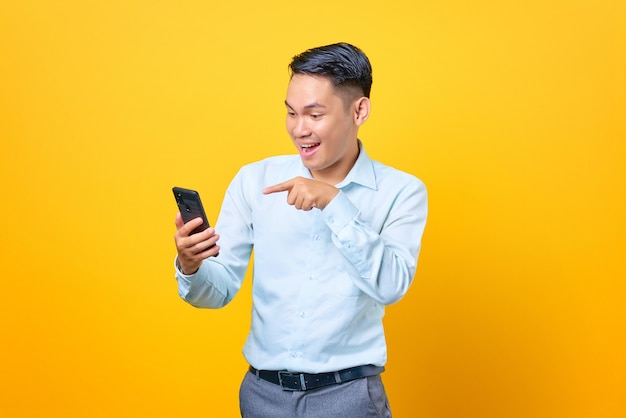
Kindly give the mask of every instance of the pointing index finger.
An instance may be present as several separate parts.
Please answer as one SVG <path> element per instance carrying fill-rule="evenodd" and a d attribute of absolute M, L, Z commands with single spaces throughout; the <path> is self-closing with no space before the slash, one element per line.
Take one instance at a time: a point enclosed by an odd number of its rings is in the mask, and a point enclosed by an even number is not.
<path fill-rule="evenodd" d="M 293 186 L 293 179 L 275 185 L 266 187 L 262 192 L 264 194 L 269 194 L 278 192 L 289 191 Z"/>

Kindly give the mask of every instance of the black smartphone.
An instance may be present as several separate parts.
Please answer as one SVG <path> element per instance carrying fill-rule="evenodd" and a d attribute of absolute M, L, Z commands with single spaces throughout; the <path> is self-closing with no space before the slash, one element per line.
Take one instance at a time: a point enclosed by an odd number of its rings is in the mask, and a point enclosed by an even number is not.
<path fill-rule="evenodd" d="M 203 231 L 210 227 L 207 216 L 206 215 L 198 192 L 194 190 L 177 187 L 173 187 L 173 192 L 184 223 L 186 223 L 195 218 L 200 217 L 203 219 L 203 223 L 190 233 L 193 234 Z"/>

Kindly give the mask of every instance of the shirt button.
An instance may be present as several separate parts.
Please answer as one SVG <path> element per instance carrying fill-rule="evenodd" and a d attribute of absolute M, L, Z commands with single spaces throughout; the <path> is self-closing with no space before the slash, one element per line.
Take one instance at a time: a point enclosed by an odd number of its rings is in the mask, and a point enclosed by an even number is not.
<path fill-rule="evenodd" d="M 315 241 L 319 241 L 321 237 L 319 236 L 321 235 L 315 235 L 314 238 Z"/>
<path fill-rule="evenodd" d="M 308 278 L 308 280 L 314 280 L 314 276 L 313 275 L 309 275 Z"/>
<path fill-rule="evenodd" d="M 303 312 L 301 312 L 297 315 L 301 318 L 304 318 L 305 317 L 305 313 Z"/>
<path fill-rule="evenodd" d="M 295 352 L 293 352 L 290 354 L 291 358 L 297 358 L 298 356 L 299 355 Z"/>
<path fill-rule="evenodd" d="M 334 218 L 331 216 L 329 216 L 328 219 L 328 223 L 333 224 L 334 222 Z"/>

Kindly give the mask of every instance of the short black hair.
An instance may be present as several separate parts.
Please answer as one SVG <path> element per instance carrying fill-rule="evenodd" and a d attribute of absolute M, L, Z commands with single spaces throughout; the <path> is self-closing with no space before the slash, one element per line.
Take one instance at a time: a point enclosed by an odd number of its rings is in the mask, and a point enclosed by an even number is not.
<path fill-rule="evenodd" d="M 316 75 L 329 78 L 334 88 L 357 88 L 366 97 L 370 97 L 372 81 L 372 68 L 369 59 L 358 47 L 342 42 L 314 48 L 295 56 L 290 64 L 291 76 L 295 74 Z"/>

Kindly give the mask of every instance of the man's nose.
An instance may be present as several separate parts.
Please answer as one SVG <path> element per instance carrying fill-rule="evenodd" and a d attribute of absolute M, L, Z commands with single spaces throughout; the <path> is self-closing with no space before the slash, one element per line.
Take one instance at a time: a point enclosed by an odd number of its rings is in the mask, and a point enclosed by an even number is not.
<path fill-rule="evenodd" d="M 295 121 L 295 126 L 294 124 L 293 132 L 294 136 L 299 137 L 306 137 L 310 135 L 311 133 L 310 129 L 307 123 L 306 118 L 298 117 Z"/>

